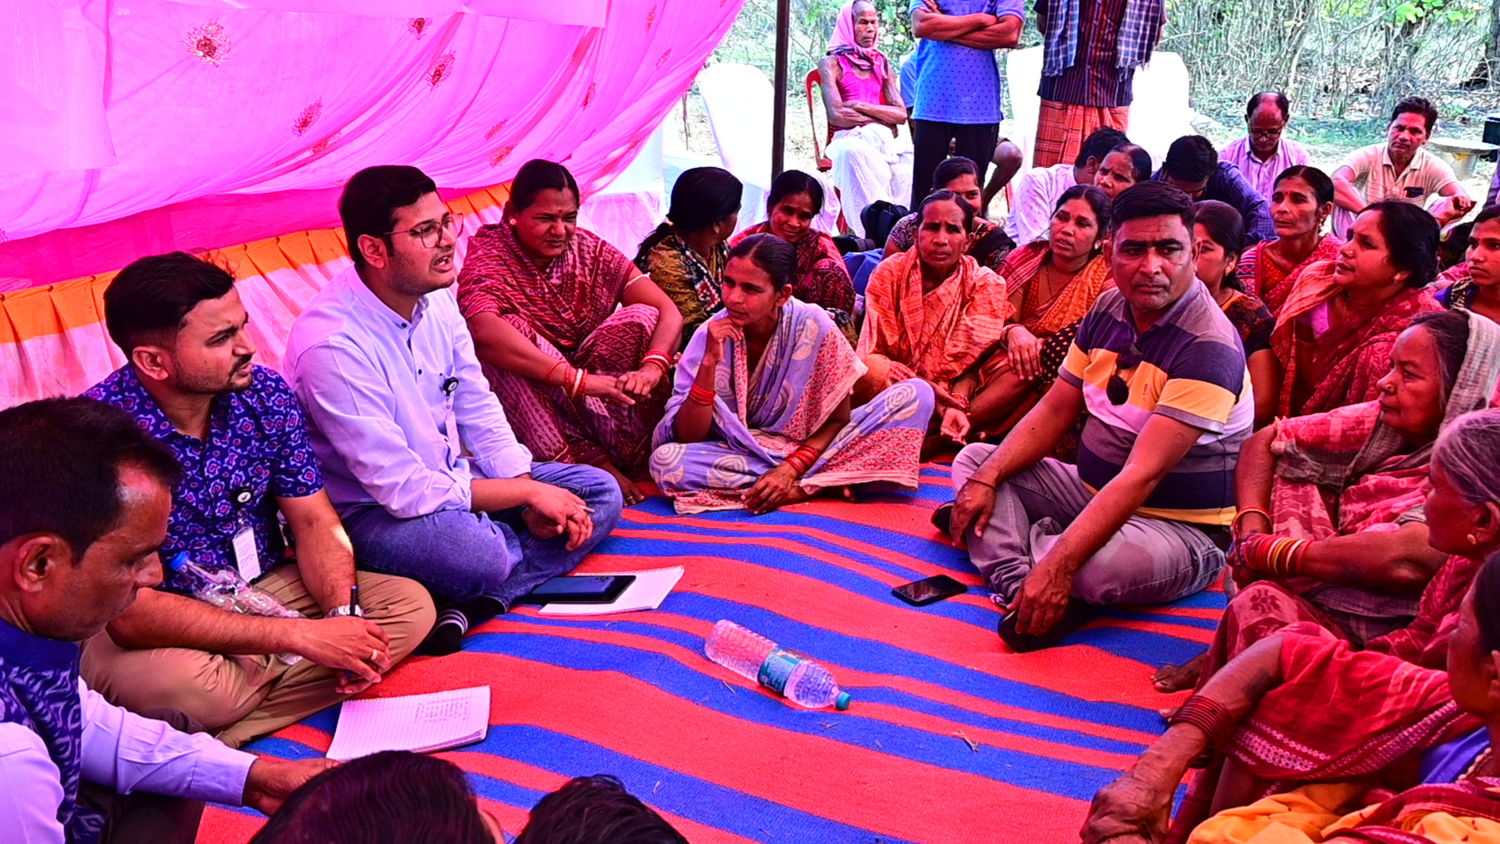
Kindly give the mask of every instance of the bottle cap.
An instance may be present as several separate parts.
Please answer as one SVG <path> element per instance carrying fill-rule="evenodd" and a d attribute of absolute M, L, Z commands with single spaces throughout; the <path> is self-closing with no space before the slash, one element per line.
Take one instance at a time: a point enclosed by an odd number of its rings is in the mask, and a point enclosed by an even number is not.
<path fill-rule="evenodd" d="M 191 557 L 186 551 L 182 551 L 173 556 L 168 563 L 168 567 L 174 571 L 182 571 L 185 566 L 191 562 Z"/>
<path fill-rule="evenodd" d="M 836 710 L 843 711 L 848 709 L 851 701 L 850 694 L 841 691 L 836 700 L 835 704 Z"/>

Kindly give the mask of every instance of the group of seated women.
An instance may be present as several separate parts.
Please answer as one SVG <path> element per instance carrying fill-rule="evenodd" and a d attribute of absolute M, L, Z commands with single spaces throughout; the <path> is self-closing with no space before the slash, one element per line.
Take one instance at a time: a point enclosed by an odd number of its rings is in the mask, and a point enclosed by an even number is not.
<path fill-rule="evenodd" d="M 1238 294 L 1275 316 L 1267 339 L 1266 318 L 1247 313 L 1241 326 L 1258 407 L 1257 431 L 1242 447 L 1235 477 L 1236 515 L 1225 587 L 1231 598 L 1206 652 L 1182 666 L 1166 666 L 1154 676 L 1158 691 L 1194 690 L 1183 704 L 1163 710 L 1170 727 L 1121 778 L 1097 793 L 1082 833 L 1084 842 L 1418 842 L 1500 841 L 1500 771 L 1489 752 L 1500 722 L 1500 486 L 1493 465 L 1500 448 L 1500 324 L 1500 290 L 1490 262 L 1500 248 L 1500 206 L 1483 210 L 1470 231 L 1465 263 L 1437 278 L 1437 222 L 1423 210 L 1403 203 L 1377 202 L 1357 216 L 1346 243 L 1321 231 L 1333 198 L 1328 178 L 1314 168 L 1292 167 L 1278 177 L 1272 204 L 1278 235 L 1235 259 L 1241 241 L 1232 219 L 1211 203 L 1200 203 L 1197 219 L 1198 275 L 1230 313 L 1229 297 Z M 1173 814 L 1177 786 L 1195 768 L 1188 791 Z M 1260 401 L 1263 382 L 1279 392 L 1270 408 Z"/>
<path fill-rule="evenodd" d="M 1245 221 L 1225 203 L 1198 202 L 1192 235 L 1196 274 L 1241 336 L 1257 428 L 1238 455 L 1226 610 L 1204 655 L 1156 673 L 1159 691 L 1197 690 L 1183 705 L 1165 711 L 1170 729 L 1121 780 L 1099 792 L 1083 833 L 1086 841 L 1320 841 L 1330 836 L 1398 842 L 1452 823 L 1500 840 L 1499 780 L 1459 778 L 1500 774 L 1488 755 L 1490 730 L 1500 729 L 1500 562 L 1483 563 L 1500 548 L 1500 410 L 1491 410 L 1500 380 L 1500 206 L 1484 210 L 1471 229 L 1466 261 L 1438 280 L 1438 223 L 1423 209 L 1401 202 L 1375 202 L 1357 216 L 1345 239 L 1323 231 L 1333 209 L 1332 181 L 1318 169 L 1296 165 L 1279 174 L 1270 203 L 1278 237 L 1245 249 Z M 1127 144 L 1104 157 L 1094 182 L 1061 193 L 1043 239 L 1016 246 L 978 212 L 979 187 L 972 163 L 954 157 L 937 169 L 933 193 L 894 228 L 861 299 L 829 235 L 811 228 L 824 200 L 821 182 L 800 172 L 782 174 L 770 189 L 767 222 L 736 235 L 741 184 L 715 167 L 688 171 L 674 187 L 668 219 L 640 246 L 635 261 L 577 225 L 578 189 L 561 165 L 530 161 L 517 176 L 503 222 L 482 228 L 471 240 L 458 295 L 488 375 L 521 439 L 541 459 L 592 462 L 613 472 L 632 501 L 646 472 L 681 512 L 739 508 L 759 514 L 818 495 L 915 488 L 924 447 L 1002 436 L 1047 390 L 1093 302 L 1114 285 L 1108 251 L 1112 198 L 1151 172 L 1145 152 Z M 1193 764 L 1202 769 L 1169 830 L 1174 789 Z"/>

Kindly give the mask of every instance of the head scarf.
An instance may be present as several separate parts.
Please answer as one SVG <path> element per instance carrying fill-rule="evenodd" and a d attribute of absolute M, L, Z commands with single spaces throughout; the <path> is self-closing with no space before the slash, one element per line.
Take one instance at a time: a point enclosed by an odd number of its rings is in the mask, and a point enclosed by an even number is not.
<path fill-rule="evenodd" d="M 1500 379 L 1500 325 L 1478 314 L 1468 313 L 1469 333 L 1466 356 L 1446 399 L 1441 427 L 1445 427 L 1462 414 L 1489 407 Z M 1326 486 L 1341 487 L 1353 478 L 1371 471 L 1391 458 L 1408 451 L 1409 447 L 1398 433 L 1382 422 L 1377 422 L 1369 439 L 1361 450 L 1348 461 L 1294 451 L 1283 452 L 1278 458 L 1277 474 L 1285 480 L 1311 482 Z M 1387 469 L 1424 466 L 1430 461 L 1433 443 L 1429 443 L 1403 456 L 1400 463 Z"/>
<path fill-rule="evenodd" d="M 830 38 L 828 54 L 844 56 L 848 62 L 863 72 L 874 72 L 877 64 L 885 64 L 885 58 L 878 48 L 878 35 L 875 43 L 868 49 L 859 46 L 856 39 L 854 24 L 854 6 L 862 1 L 874 8 L 873 0 L 850 0 L 841 9 L 837 17 L 834 31 Z"/>

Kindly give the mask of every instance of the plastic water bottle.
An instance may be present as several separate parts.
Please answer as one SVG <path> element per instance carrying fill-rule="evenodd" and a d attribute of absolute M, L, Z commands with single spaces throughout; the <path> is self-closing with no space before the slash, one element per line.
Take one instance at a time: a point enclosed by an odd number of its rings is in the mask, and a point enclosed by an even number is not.
<path fill-rule="evenodd" d="M 780 647 L 774 642 L 728 620 L 719 620 L 705 644 L 705 654 L 717 663 L 778 693 L 804 707 L 821 708 L 833 705 L 839 710 L 846 710 L 851 702 L 849 694 L 841 692 L 829 671 L 821 665 L 794 652 Z"/>
<path fill-rule="evenodd" d="M 268 617 L 305 618 L 302 614 L 285 606 L 271 594 L 248 583 L 233 569 L 224 568 L 212 572 L 195 563 L 187 552 L 178 552 L 167 565 L 190 585 L 190 592 L 197 598 L 212 605 L 231 612 Z M 294 653 L 282 653 L 277 657 L 288 665 L 295 665 L 304 658 Z"/>

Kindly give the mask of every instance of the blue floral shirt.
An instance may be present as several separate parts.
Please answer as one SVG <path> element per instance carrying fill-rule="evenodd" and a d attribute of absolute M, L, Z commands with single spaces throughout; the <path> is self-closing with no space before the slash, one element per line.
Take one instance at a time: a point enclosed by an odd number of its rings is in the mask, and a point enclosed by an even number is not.
<path fill-rule="evenodd" d="M 241 391 L 221 394 L 214 399 L 207 441 L 178 432 L 160 407 L 142 386 L 133 368 L 126 365 L 87 391 L 84 395 L 119 407 L 134 416 L 144 430 L 170 447 L 181 464 L 184 478 L 173 492 L 173 505 L 167 538 L 160 552 L 164 564 L 179 552 L 187 551 L 196 563 L 210 570 L 236 568 L 232 540 L 243 525 L 254 533 L 262 571 L 270 569 L 284 557 L 286 548 L 278 521 L 275 497 L 305 497 L 324 489 L 323 477 L 311 447 L 307 427 L 298 401 L 282 377 L 266 367 L 254 366 L 251 386 Z M 167 569 L 164 588 L 181 593 L 188 591 Z"/>

